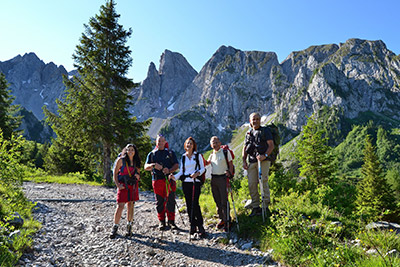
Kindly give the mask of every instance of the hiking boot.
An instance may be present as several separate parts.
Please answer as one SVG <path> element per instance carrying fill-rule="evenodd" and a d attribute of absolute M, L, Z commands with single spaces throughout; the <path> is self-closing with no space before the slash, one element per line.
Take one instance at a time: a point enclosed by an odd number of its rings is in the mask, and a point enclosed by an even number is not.
<path fill-rule="evenodd" d="M 198 226 L 199 232 L 199 237 L 202 238 L 206 238 L 207 236 L 207 232 L 206 234 L 205 230 L 203 226 Z"/>
<path fill-rule="evenodd" d="M 180 230 L 178 226 L 177 227 L 174 221 L 175 220 L 169 220 L 168 223 L 168 227 L 169 225 L 170 229 L 175 230 Z"/>
<path fill-rule="evenodd" d="M 231 227 L 231 223 L 230 222 L 226 222 L 223 228 L 225 232 L 229 232 Z"/>
<path fill-rule="evenodd" d="M 255 208 L 253 208 L 251 214 L 250 213 L 249 217 L 260 216 L 262 213 L 262 209 L 259 207 Z"/>
<path fill-rule="evenodd" d="M 112 229 L 112 231 L 110 235 L 110 238 L 113 239 L 116 237 L 118 229 L 118 225 L 115 224 Z"/>
<path fill-rule="evenodd" d="M 192 235 L 196 233 L 197 231 L 196 226 L 195 225 L 191 225 L 190 230 L 190 235 Z"/>
<path fill-rule="evenodd" d="M 217 229 L 223 229 L 225 226 L 225 222 L 221 220 L 218 224 L 217 227 Z"/>
<path fill-rule="evenodd" d="M 129 223 L 127 225 L 127 231 L 126 236 L 128 237 L 132 236 L 132 225 L 133 224 Z"/>
<path fill-rule="evenodd" d="M 159 230 L 164 231 L 171 229 L 169 228 L 171 227 L 167 226 L 165 220 L 161 220 L 163 221 L 160 221 L 160 225 Z"/>

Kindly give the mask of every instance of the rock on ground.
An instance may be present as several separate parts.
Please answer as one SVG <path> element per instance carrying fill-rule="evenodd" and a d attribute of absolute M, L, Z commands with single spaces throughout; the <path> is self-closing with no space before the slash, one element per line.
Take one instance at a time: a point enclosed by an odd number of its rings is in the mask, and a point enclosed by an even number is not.
<path fill-rule="evenodd" d="M 156 214 L 154 196 L 152 192 L 140 192 L 140 199 L 135 205 L 133 237 L 125 237 L 126 225 L 126 208 L 121 219 L 119 234 L 115 239 L 109 239 L 116 203 L 116 189 L 97 186 L 80 185 L 38 184 L 29 182 L 24 184 L 24 190 L 27 198 L 37 203 L 34 217 L 44 225 L 37 233 L 34 238 L 33 248 L 22 256 L 19 262 L 19 266 L 171 266 L 253 266 L 280 265 L 271 261 L 271 255 L 260 251 L 254 248 L 243 250 L 243 244 L 248 244 L 250 240 L 239 240 L 233 233 L 229 235 L 215 229 L 215 225 L 206 226 L 208 237 L 204 239 L 193 238 L 189 241 L 187 214 L 182 214 L 185 225 L 183 225 L 182 219 L 177 212 L 176 217 L 176 223 L 183 230 L 179 231 L 164 231 L 161 240 L 161 233 L 158 229 L 158 220 Z M 221 238 L 229 238 L 229 245 L 225 245 L 220 242 Z M 178 204 L 181 208 L 182 204 L 178 199 Z"/>

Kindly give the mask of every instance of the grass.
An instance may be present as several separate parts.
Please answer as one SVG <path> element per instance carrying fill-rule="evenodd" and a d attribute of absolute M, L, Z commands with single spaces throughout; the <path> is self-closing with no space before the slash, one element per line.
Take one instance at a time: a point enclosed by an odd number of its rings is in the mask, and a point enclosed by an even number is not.
<path fill-rule="evenodd" d="M 247 180 L 242 171 L 241 151 L 247 127 L 242 127 L 235 131 L 229 146 L 234 150 L 235 156 L 236 175 L 232 182 L 233 194 L 240 227 L 239 237 L 254 240 L 254 245 L 263 251 L 273 249 L 273 259 L 287 266 L 400 266 L 400 259 L 385 256 L 387 252 L 394 249 L 400 252 L 400 238 L 392 231 L 366 231 L 364 225 L 351 216 L 347 217 L 339 212 L 334 204 L 330 206 L 324 204 L 328 193 L 334 192 L 328 188 L 319 188 L 313 192 L 297 192 L 293 189 L 282 190 L 282 194 L 274 194 L 273 189 L 277 192 L 276 188 L 278 183 L 282 188 L 282 182 L 288 176 L 278 177 L 274 186 L 272 175 L 270 182 L 272 201 L 270 208 L 272 216 L 263 223 L 261 216 L 252 217 L 248 216 L 249 211 L 244 208 L 246 200 L 250 198 L 248 190 Z M 84 175 L 79 173 L 68 174 L 59 176 L 50 175 L 43 171 L 25 168 L 24 173 L 24 181 L 56 183 L 67 183 L 101 185 L 101 183 L 88 181 Z M 26 228 L 22 231 L 22 238 L 14 243 L 15 255 L 0 251 L 0 266 L 4 261 L 4 257 L 15 257 L 6 262 L 15 262 L 25 247 L 29 247 L 31 243 L 30 234 L 40 227 L 38 223 L 30 219 L 26 212 Z M 206 223 L 211 224 L 218 222 L 216 206 L 211 193 L 210 180 L 207 180 L 202 189 L 200 204 Z M 281 160 L 290 159 L 295 144 L 295 140 L 281 147 Z M 233 206 L 230 198 L 231 217 L 234 218 Z M 374 248 L 377 252 L 371 255 L 365 252 Z M 0 206 L 13 208 L 11 202 Z M 203 153 L 206 160 L 212 150 Z M 221 243 L 228 243 L 229 239 L 221 239 Z M 400 134 L 400 130 L 396 128 L 393 133 Z M 177 195 L 182 196 L 182 192 L 178 188 Z M 356 148 L 352 147 L 353 154 Z M 237 231 L 236 226 L 232 231 Z"/>
<path fill-rule="evenodd" d="M 273 259 L 287 266 L 400 266 L 400 258 L 385 256 L 387 252 L 394 249 L 400 251 L 400 237 L 391 230 L 381 231 L 365 231 L 365 225 L 352 216 L 339 213 L 335 205 L 329 206 L 325 203 L 329 195 L 333 193 L 340 194 L 344 192 L 331 191 L 328 187 L 319 188 L 312 192 L 299 192 L 289 189 L 279 195 L 270 194 L 273 196 L 270 208 L 272 216 L 263 223 L 261 216 L 252 217 L 248 216 L 249 211 L 244 208 L 244 204 L 250 197 L 248 191 L 247 180 L 241 171 L 241 158 L 240 154 L 246 129 L 242 127 L 234 133 L 230 146 L 234 149 L 237 161 L 235 162 L 237 175 L 233 181 L 235 204 L 238 215 L 240 229 L 238 233 L 239 237 L 254 240 L 255 246 L 264 251 L 273 249 Z M 206 222 L 213 223 L 217 220 L 217 213 L 210 189 L 208 180 L 203 188 L 200 203 Z M 295 140 L 281 147 L 282 156 L 283 160 L 291 157 Z M 371 249 L 375 249 L 376 253 L 370 254 L 366 252 Z M 330 204 L 334 203 L 334 199 L 328 199 Z M 231 216 L 234 216 L 231 202 Z M 225 239 L 220 242 L 225 243 L 230 240 Z"/>
<path fill-rule="evenodd" d="M 32 237 L 37 230 L 41 228 L 41 224 L 33 219 L 32 214 L 32 209 L 36 206 L 25 198 L 21 189 L 17 187 L 12 188 L 8 185 L 0 184 L 0 262 L 0 266 L 14 266 L 25 250 L 26 249 L 31 247 L 33 242 Z M 8 223 L 14 216 L 16 212 L 23 218 L 24 222 L 22 227 L 18 229 Z M 20 231 L 11 238 L 10 234 L 16 231 Z"/>
<path fill-rule="evenodd" d="M 28 250 L 33 244 L 33 235 L 41 228 L 41 224 L 33 219 L 32 212 L 36 205 L 26 199 L 20 186 L 14 187 L 10 184 L 4 183 L 0 178 L 0 262 L 0 266 L 14 266 L 27 248 Z M 43 183 L 78 184 L 103 185 L 99 182 L 87 181 L 84 175 L 79 173 L 74 173 L 57 176 L 48 174 L 42 170 L 18 165 L 19 173 L 24 181 L 32 181 L 38 183 Z M 14 215 L 16 211 L 24 220 L 23 228 L 17 229 L 7 223 Z M 20 232 L 12 238 L 10 238 L 10 233 L 17 230 Z"/>
<path fill-rule="evenodd" d="M 85 184 L 97 186 L 103 185 L 102 183 L 94 181 L 88 181 L 85 176 L 84 174 L 78 173 L 70 173 L 62 175 L 51 175 L 40 169 L 27 169 L 29 168 L 25 169 L 24 181 L 30 181 L 38 183 L 47 183 L 70 184 Z"/>

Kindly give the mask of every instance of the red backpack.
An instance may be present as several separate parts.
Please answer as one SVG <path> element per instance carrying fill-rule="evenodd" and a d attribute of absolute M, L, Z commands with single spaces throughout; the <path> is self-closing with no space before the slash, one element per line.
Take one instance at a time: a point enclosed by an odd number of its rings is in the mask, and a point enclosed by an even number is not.
<path fill-rule="evenodd" d="M 228 151 L 230 152 L 232 160 L 232 164 L 235 157 L 234 152 L 230 149 L 228 145 L 221 145 L 221 147 L 223 150 L 223 151 L 226 161 L 226 162 L 229 169 L 228 154 L 227 156 Z M 229 178 L 233 178 L 233 177 L 235 174 L 235 167 L 233 163 L 233 172 L 234 173 L 231 173 Z"/>

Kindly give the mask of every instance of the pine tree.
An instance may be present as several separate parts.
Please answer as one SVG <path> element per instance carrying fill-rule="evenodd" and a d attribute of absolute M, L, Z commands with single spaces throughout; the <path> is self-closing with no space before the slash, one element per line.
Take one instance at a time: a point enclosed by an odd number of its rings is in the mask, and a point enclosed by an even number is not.
<path fill-rule="evenodd" d="M 373 146 L 370 135 L 367 135 L 365 139 L 364 156 L 364 163 L 361 170 L 363 176 L 357 187 L 357 195 L 356 206 L 359 214 L 364 216 L 365 218 L 374 220 L 379 218 L 385 210 L 389 210 L 394 211 L 395 207 L 395 200 L 393 196 L 393 193 L 384 176 L 383 170 L 377 155 L 375 146 Z"/>
<path fill-rule="evenodd" d="M 379 127 L 377 133 L 377 139 L 376 143 L 377 147 L 377 153 L 379 160 L 385 169 L 386 169 L 395 161 L 399 158 L 400 154 L 400 144 L 397 144 L 394 138 L 389 135 L 391 134 L 381 127 Z"/>
<path fill-rule="evenodd" d="M 333 172 L 333 155 L 330 153 L 331 149 L 328 145 L 328 139 L 325 135 L 325 131 L 318 124 L 315 117 L 311 116 L 308 120 L 306 125 L 303 130 L 295 153 L 296 157 L 299 161 L 300 169 L 300 176 L 305 177 L 305 190 L 311 190 L 321 185 L 328 182 Z"/>
<path fill-rule="evenodd" d="M 140 123 L 136 122 L 136 118 L 131 118 L 128 109 L 130 102 L 129 91 L 134 87 L 134 83 L 126 77 L 128 70 L 132 63 L 129 47 L 125 45 L 131 34 L 131 30 L 126 30 L 117 22 L 120 15 L 116 13 L 114 0 L 110 0 L 101 6 L 99 15 L 90 18 L 88 25 L 84 25 L 85 29 L 73 56 L 74 64 L 79 74 L 71 80 L 64 77 L 67 93 L 64 101 L 57 101 L 59 116 L 46 112 L 54 130 L 65 146 L 71 147 L 84 155 L 80 159 L 88 168 L 97 169 L 100 162 L 102 167 L 100 171 L 107 183 L 111 183 L 111 167 L 112 163 L 111 156 L 116 145 L 123 146 L 127 141 L 134 142 L 140 147 L 140 143 L 148 140 L 143 136 L 149 122 Z"/>
<path fill-rule="evenodd" d="M 15 132 L 19 126 L 21 122 L 21 117 L 16 115 L 19 109 L 19 105 L 12 105 L 13 100 L 15 99 L 10 93 L 8 89 L 8 84 L 4 74 L 0 72 L 0 128 L 3 133 L 3 137 L 6 139 L 10 139 L 13 132 Z"/>

